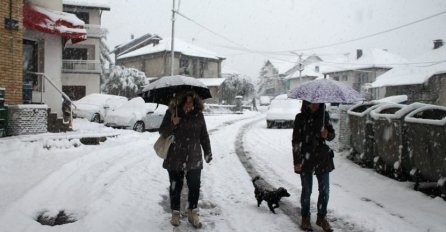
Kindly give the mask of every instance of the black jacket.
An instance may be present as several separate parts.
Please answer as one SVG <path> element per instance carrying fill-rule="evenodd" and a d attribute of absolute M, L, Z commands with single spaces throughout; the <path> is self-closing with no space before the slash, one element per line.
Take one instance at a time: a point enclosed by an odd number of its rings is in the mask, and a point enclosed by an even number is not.
<path fill-rule="evenodd" d="M 331 156 L 328 161 L 320 158 L 318 155 L 320 150 L 329 149 L 329 147 L 325 144 L 325 140 L 320 137 L 320 132 L 324 121 L 324 126 L 328 131 L 327 141 L 333 140 L 335 136 L 335 132 L 330 122 L 330 118 L 328 112 L 326 112 L 324 104 L 321 104 L 318 110 L 314 113 L 311 112 L 308 107 L 308 102 L 304 101 L 302 105 L 301 113 L 297 114 L 295 118 L 292 138 L 293 154 L 293 160 L 294 164 L 302 164 L 302 172 L 309 173 L 315 172 L 318 173 L 330 171 L 335 168 Z M 329 152 L 333 154 L 331 150 Z"/>
<path fill-rule="evenodd" d="M 205 120 L 203 115 L 201 112 L 193 111 L 186 115 L 179 107 L 178 110 L 178 115 L 181 119 L 179 124 L 175 127 L 171 120 L 171 110 L 167 110 L 159 130 L 160 134 L 164 137 L 167 137 L 173 133 L 175 137 L 174 143 L 170 147 L 166 158 L 163 163 L 163 168 L 170 170 L 174 170 L 178 171 L 183 170 L 203 169 L 202 147 L 204 152 L 205 157 L 208 156 L 212 157 L 209 135 L 208 134 Z"/>

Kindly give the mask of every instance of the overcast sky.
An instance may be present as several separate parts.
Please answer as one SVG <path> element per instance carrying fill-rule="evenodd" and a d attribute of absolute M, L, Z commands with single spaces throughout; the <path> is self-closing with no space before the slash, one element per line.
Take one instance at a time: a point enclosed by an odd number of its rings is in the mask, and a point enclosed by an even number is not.
<path fill-rule="evenodd" d="M 213 51 L 227 59 L 223 62 L 224 70 L 232 70 L 256 78 L 264 61 L 270 58 L 276 58 L 279 53 L 280 59 L 297 60 L 297 56 L 290 51 L 322 46 L 353 39 L 403 25 L 438 13 L 446 11 L 446 0 L 440 0 L 297 0 L 176 0 L 180 12 L 197 23 L 192 22 L 180 16 L 177 16 L 175 37 Z M 129 41 L 132 33 L 137 37 L 147 33 L 157 34 L 164 38 L 171 37 L 171 18 L 172 0 L 110 0 L 111 10 L 103 12 L 102 25 L 109 30 L 107 42 L 110 48 Z M 446 39 L 446 13 L 433 18 L 387 33 L 354 42 L 322 49 L 299 51 L 308 54 L 317 53 L 329 59 L 332 55 L 341 54 L 360 48 L 383 48 L 407 58 L 414 57 L 432 48 L 432 39 Z M 200 24 L 214 32 L 213 33 L 195 24 Z"/>

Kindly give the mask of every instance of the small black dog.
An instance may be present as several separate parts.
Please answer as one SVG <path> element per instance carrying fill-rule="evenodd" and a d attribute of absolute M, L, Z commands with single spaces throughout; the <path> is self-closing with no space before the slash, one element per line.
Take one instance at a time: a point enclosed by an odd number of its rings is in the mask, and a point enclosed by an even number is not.
<path fill-rule="evenodd" d="M 265 180 L 258 176 L 255 176 L 252 181 L 255 189 L 254 193 L 257 200 L 258 206 L 258 208 L 264 199 L 267 203 L 269 208 L 272 213 L 275 213 L 274 209 L 279 207 L 279 202 L 282 197 L 289 197 L 290 195 L 285 188 L 281 187 L 277 189 L 273 189 L 269 188 L 267 182 L 266 184 Z"/>

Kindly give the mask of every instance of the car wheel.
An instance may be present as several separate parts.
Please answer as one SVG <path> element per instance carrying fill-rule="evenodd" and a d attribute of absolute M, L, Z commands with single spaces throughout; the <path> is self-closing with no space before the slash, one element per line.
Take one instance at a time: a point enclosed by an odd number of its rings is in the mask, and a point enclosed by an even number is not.
<path fill-rule="evenodd" d="M 137 122 L 136 122 L 133 128 L 133 130 L 137 131 L 138 132 L 144 132 L 145 128 L 145 126 L 144 122 L 140 121 L 139 121 Z"/>
<path fill-rule="evenodd" d="M 96 115 L 95 113 L 91 121 L 93 122 L 100 123 L 100 115 L 96 113 Z"/>

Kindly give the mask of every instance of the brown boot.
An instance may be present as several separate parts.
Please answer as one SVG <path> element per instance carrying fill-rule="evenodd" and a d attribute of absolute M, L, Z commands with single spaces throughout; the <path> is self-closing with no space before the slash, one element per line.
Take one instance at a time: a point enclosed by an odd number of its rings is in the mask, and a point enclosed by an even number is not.
<path fill-rule="evenodd" d="M 321 227 L 322 227 L 322 229 L 326 232 L 331 232 L 333 231 L 330 225 L 325 216 L 318 216 L 317 219 L 316 224 Z"/>
<path fill-rule="evenodd" d="M 302 217 L 301 225 L 301 229 L 305 231 L 312 231 L 311 221 L 309 216 L 307 217 Z"/>
<path fill-rule="evenodd" d="M 172 212 L 172 216 L 170 222 L 173 226 L 179 226 L 180 224 L 180 212 L 177 210 L 173 210 Z"/>
<path fill-rule="evenodd" d="M 202 226 L 202 224 L 199 219 L 198 210 L 196 209 L 188 209 L 188 220 L 192 225 L 193 227 L 197 228 L 201 228 Z"/>

